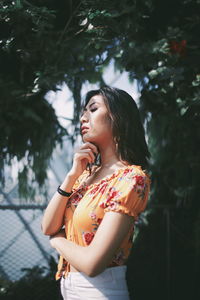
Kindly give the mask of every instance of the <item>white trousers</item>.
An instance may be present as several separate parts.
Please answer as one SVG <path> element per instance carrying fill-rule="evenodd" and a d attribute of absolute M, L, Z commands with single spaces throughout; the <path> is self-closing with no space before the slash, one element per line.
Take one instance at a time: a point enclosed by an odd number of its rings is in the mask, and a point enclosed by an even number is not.
<path fill-rule="evenodd" d="M 118 267 L 113 267 L 105 269 L 102 273 L 94 277 L 90 277 L 81 272 L 69 272 L 67 278 L 61 278 L 60 285 L 61 283 L 61 293 L 64 300 L 93 300 L 97 299 L 102 300 L 130 300 L 126 280 L 125 278 L 127 266 L 116 266 Z"/>

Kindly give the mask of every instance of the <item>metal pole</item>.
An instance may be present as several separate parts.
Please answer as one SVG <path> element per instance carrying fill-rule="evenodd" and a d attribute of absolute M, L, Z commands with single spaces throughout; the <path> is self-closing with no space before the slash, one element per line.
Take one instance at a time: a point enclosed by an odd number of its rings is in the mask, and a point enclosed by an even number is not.
<path fill-rule="evenodd" d="M 170 277 L 170 208 L 165 208 L 166 220 L 166 232 L 167 230 L 166 239 L 166 265 L 167 263 L 166 270 L 166 275 L 167 281 L 166 279 L 167 285 L 167 300 L 170 300 L 170 287 L 171 289 L 170 282 L 171 278 Z"/>

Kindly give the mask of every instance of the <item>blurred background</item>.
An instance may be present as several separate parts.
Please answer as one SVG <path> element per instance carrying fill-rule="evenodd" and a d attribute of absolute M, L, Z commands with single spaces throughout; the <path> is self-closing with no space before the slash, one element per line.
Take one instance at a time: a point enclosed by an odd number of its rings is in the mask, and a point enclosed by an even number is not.
<path fill-rule="evenodd" d="M 171 1 L 143 0 L 122 1 L 54 0 L 24 0 L 8 1 L 1 0 L 0 5 L 0 213 L 0 300 L 19 299 L 39 300 L 60 299 L 59 284 L 54 278 L 58 258 L 56 252 L 49 245 L 48 237 L 43 236 L 40 228 L 42 214 L 50 198 L 64 178 L 71 165 L 74 149 L 81 141 L 79 133 L 79 117 L 82 100 L 87 91 L 106 85 L 117 87 L 125 90 L 134 98 L 139 108 L 145 129 L 151 157 L 148 171 L 152 178 L 151 193 L 147 209 L 140 217 L 136 226 L 133 249 L 128 262 L 127 280 L 131 298 L 135 300 L 151 299 L 156 300 L 199 299 L 200 295 L 199 281 L 200 275 L 200 206 L 199 202 L 200 160 L 198 147 L 200 140 L 200 0 Z"/>

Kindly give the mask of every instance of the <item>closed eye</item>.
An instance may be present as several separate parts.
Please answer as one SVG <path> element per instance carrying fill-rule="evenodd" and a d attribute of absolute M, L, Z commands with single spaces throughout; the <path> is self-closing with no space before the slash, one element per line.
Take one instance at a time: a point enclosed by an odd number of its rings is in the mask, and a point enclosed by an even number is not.
<path fill-rule="evenodd" d="M 97 110 L 97 108 L 93 108 L 89 111 L 93 112 Z"/>

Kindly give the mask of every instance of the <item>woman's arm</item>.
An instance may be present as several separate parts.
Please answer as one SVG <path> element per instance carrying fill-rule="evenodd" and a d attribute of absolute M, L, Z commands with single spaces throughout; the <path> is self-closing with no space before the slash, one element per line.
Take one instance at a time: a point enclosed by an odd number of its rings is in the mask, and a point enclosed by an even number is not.
<path fill-rule="evenodd" d="M 42 226 L 42 232 L 46 235 L 53 235 L 57 233 L 61 228 L 63 224 L 63 219 L 66 206 L 68 199 L 68 197 L 60 195 L 57 191 L 50 201 L 45 211 L 43 218 L 41 228 Z M 88 142 L 82 145 L 76 152 L 74 156 L 72 168 L 68 174 L 60 187 L 62 189 L 67 192 L 71 192 L 71 191 L 76 180 L 83 172 L 85 170 L 88 163 L 92 163 L 95 161 L 95 157 L 94 153 L 98 153 L 97 147 L 93 144 Z"/>
<path fill-rule="evenodd" d="M 68 199 L 68 197 L 60 195 L 57 191 L 53 196 L 48 205 L 46 209 L 42 220 L 42 224 L 41 225 L 43 234 L 48 235 L 53 235 L 60 230 L 63 224 L 63 218 L 66 206 Z M 76 176 L 68 174 L 60 187 L 63 191 L 64 190 L 68 192 L 71 192 L 73 186 L 76 180 Z"/>
<path fill-rule="evenodd" d="M 133 217 L 123 214 L 115 212 L 106 212 L 104 217 L 90 245 L 86 247 L 80 246 L 74 243 L 67 240 L 63 237 L 57 236 L 51 237 L 51 244 L 58 252 L 61 255 L 73 266 L 78 270 L 85 273 L 87 275 L 92 277 L 97 275 L 103 271 L 107 267 L 116 251 L 120 246 L 130 228 L 133 223 Z"/>

